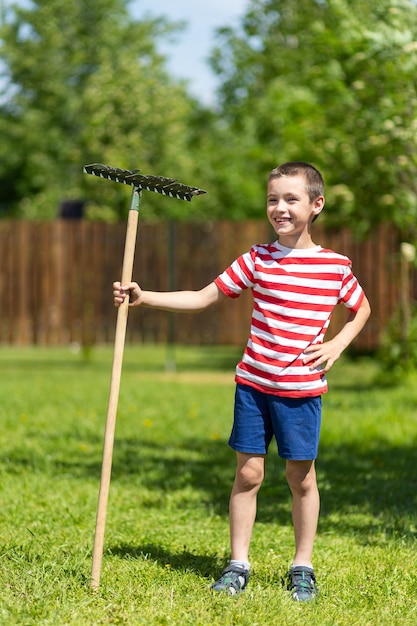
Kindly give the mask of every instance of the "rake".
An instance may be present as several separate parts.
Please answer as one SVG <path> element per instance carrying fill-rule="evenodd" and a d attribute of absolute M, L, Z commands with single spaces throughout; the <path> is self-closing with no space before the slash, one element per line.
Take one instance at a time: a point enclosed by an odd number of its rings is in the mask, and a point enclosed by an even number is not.
<path fill-rule="evenodd" d="M 105 528 L 110 484 L 116 420 L 124 349 L 128 314 L 128 297 L 118 308 L 115 336 L 114 350 L 104 440 L 101 476 L 96 521 L 91 577 L 91 587 L 95 590 L 99 588 L 103 552 Z M 121 284 L 131 283 L 141 194 L 144 190 L 183 200 L 190 201 L 195 196 L 206 193 L 197 187 L 188 186 L 174 179 L 160 176 L 139 174 L 140 170 L 127 170 L 97 163 L 84 166 L 84 172 L 107 180 L 132 186 L 133 190 L 129 210 L 122 269 Z"/>

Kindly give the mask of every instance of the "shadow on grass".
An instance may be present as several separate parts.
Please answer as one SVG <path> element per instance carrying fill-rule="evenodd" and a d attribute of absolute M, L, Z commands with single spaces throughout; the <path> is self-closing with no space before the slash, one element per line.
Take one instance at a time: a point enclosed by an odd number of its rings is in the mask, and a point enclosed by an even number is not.
<path fill-rule="evenodd" d="M 350 443 L 331 446 L 322 445 L 317 463 L 318 481 L 322 499 L 319 532 L 350 536 L 363 543 L 369 543 L 382 537 L 417 539 L 417 498 L 415 486 L 417 481 L 416 446 L 412 440 L 408 445 L 397 446 L 376 439 L 355 444 Z M 207 508 L 214 514 L 227 517 L 229 496 L 234 476 L 235 463 L 234 454 L 225 441 L 215 441 L 199 438 L 182 439 L 180 447 L 175 441 L 170 445 L 132 438 L 116 439 L 113 458 L 112 482 L 132 486 L 132 479 L 139 496 L 143 487 L 142 507 L 164 508 L 168 496 L 175 498 L 176 505 L 184 509 L 194 510 L 196 505 Z M 70 459 L 60 450 L 57 457 L 55 437 L 44 437 L 42 447 L 30 450 L 18 445 L 3 458 L 3 471 L 14 474 L 33 472 L 51 476 L 53 482 L 60 477 L 70 480 L 100 479 L 101 461 L 97 453 L 92 456 L 74 448 Z M 274 442 L 268 455 L 266 477 L 258 497 L 257 524 L 291 525 L 291 496 L 285 480 L 285 464 L 276 454 Z M 102 444 L 100 438 L 90 435 L 89 447 L 96 449 Z"/>
<path fill-rule="evenodd" d="M 354 535 L 363 541 L 371 541 L 376 530 L 388 536 L 417 537 L 415 514 L 417 507 L 417 498 L 415 487 L 417 480 L 416 450 L 413 444 L 406 446 L 393 446 L 382 440 L 373 441 L 368 445 L 341 444 L 336 446 L 322 446 L 317 463 L 318 480 L 322 501 L 320 521 L 320 531 Z M 152 442 L 142 445 L 134 441 L 124 440 L 115 456 L 114 480 L 125 480 L 127 475 L 138 473 L 146 477 L 146 487 L 163 496 L 155 499 L 155 505 L 164 500 L 163 495 L 190 487 L 203 493 L 203 503 L 211 506 L 216 514 L 227 516 L 229 496 L 233 481 L 235 465 L 234 453 L 225 442 L 189 441 L 182 442 L 181 449 L 161 447 Z M 266 478 L 259 494 L 257 523 L 290 524 L 291 497 L 285 478 L 285 462 L 277 457 L 273 442 L 267 460 Z"/>
<path fill-rule="evenodd" d="M 397 446 L 391 445 L 384 441 L 373 440 L 368 447 L 344 444 L 332 447 L 323 447 L 317 463 L 318 482 L 321 492 L 321 504 L 320 531 L 325 532 L 352 535 L 364 543 L 372 543 L 381 532 L 385 537 L 415 539 L 417 535 L 416 513 L 417 507 L 417 499 L 415 485 L 417 481 L 416 444 L 411 441 L 409 445 Z"/>
<path fill-rule="evenodd" d="M 164 548 L 160 545 L 150 543 L 137 546 L 129 544 L 123 544 L 119 546 L 110 548 L 109 552 L 114 555 L 124 558 L 128 557 L 136 559 L 149 560 L 159 563 L 162 568 L 168 567 L 185 572 L 192 572 L 200 575 L 204 577 L 210 577 L 216 569 L 222 566 L 219 561 L 217 556 L 203 555 L 191 552 L 185 549 L 181 552 L 175 553 Z"/>
<path fill-rule="evenodd" d="M 417 480 L 414 446 L 391 446 L 382 441 L 373 442 L 370 450 L 360 450 L 352 444 L 323 448 L 318 461 L 318 480 L 321 485 L 322 505 L 318 533 L 350 537 L 362 545 L 378 545 L 387 540 L 413 540 L 417 538 L 415 485 Z M 115 480 L 125 480 L 128 469 L 147 476 L 146 486 L 158 494 L 152 503 L 147 502 L 146 506 L 163 506 L 163 495 L 188 486 L 205 493 L 203 503 L 210 503 L 215 513 L 226 517 L 228 513 L 228 500 L 234 474 L 234 460 L 224 443 L 193 442 L 184 442 L 184 447 L 177 454 L 171 449 L 169 458 L 164 457 L 164 452 L 153 445 L 147 447 L 146 451 L 138 446 L 127 455 L 129 460 L 126 468 L 126 456 L 116 459 Z M 284 475 L 284 462 L 269 454 L 266 479 L 259 494 L 257 524 L 270 524 L 291 525 L 291 499 Z M 145 559 L 150 558 L 177 569 L 196 572 L 208 578 L 220 566 L 218 558 L 189 552 L 173 553 L 160 545 L 148 544 L 137 546 L 127 544 L 110 549 L 113 554 Z M 207 456 L 197 460 L 187 456 L 187 452 L 204 450 Z M 134 443 L 124 441 L 125 453 Z M 195 507 L 195 500 L 188 503 L 190 509 Z M 181 503 L 182 508 L 187 507 L 186 501 Z M 171 521 L 175 525 L 175 514 Z"/>

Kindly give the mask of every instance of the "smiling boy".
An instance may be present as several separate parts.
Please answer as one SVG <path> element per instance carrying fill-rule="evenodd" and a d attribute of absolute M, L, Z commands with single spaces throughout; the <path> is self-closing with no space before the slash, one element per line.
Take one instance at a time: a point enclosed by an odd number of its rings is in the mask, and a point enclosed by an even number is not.
<path fill-rule="evenodd" d="M 135 281 L 127 285 L 113 284 L 114 305 L 119 306 L 130 293 L 130 307 L 143 306 L 172 311 L 201 311 L 227 297 L 236 298 L 246 289 L 251 289 L 254 301 L 250 334 L 242 359 L 236 367 L 236 387 L 233 425 L 229 445 L 236 451 L 237 467 L 229 504 L 230 522 L 231 560 L 211 589 L 232 594 L 245 590 L 250 577 L 249 548 L 256 513 L 258 492 L 264 479 L 266 454 L 271 440 L 275 436 L 279 456 L 286 461 L 286 478 L 292 494 L 292 516 L 295 540 L 295 553 L 289 572 L 289 589 L 294 600 L 309 601 L 318 593 L 312 558 L 320 505 L 315 470 L 321 422 L 321 395 L 327 391 L 325 374 L 362 329 L 370 313 L 369 303 L 351 268 L 349 258 L 314 244 L 311 233 L 311 225 L 325 205 L 323 180 L 319 170 L 304 162 L 291 162 L 277 167 L 269 174 L 267 190 L 267 216 L 278 238 L 273 244 L 256 245 L 237 259 L 211 283 L 199 291 L 158 292 L 143 291 Z M 323 342 L 333 309 L 341 301 L 349 310 L 349 316 L 343 328 L 329 341 Z"/>

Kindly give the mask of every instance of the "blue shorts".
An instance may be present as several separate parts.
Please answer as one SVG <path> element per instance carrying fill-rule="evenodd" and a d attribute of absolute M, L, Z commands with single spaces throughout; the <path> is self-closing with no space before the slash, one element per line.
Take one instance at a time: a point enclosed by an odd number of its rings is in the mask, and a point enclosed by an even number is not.
<path fill-rule="evenodd" d="M 234 422 L 229 444 L 234 450 L 245 453 L 265 455 L 273 436 L 275 436 L 280 457 L 289 460 L 313 460 L 317 457 L 321 422 L 321 397 L 289 398 L 260 392 L 250 386 L 237 384 L 235 396 Z"/>

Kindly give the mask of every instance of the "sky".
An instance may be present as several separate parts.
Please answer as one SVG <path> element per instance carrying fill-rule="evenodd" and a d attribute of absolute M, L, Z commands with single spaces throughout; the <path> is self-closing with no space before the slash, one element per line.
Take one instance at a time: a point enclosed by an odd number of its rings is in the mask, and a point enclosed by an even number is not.
<path fill-rule="evenodd" d="M 216 78 L 210 69 L 206 60 L 215 44 L 214 31 L 219 26 L 237 26 L 240 18 L 246 11 L 248 4 L 248 0 L 131 0 L 130 9 L 135 18 L 140 18 L 147 14 L 153 17 L 165 16 L 172 21 L 187 21 L 187 26 L 181 33 L 177 35 L 175 43 L 160 41 L 158 48 L 167 58 L 167 66 L 170 73 L 176 77 L 188 80 L 188 88 L 191 94 L 197 97 L 205 104 L 210 104 L 214 102 L 214 91 L 216 87 Z"/>

